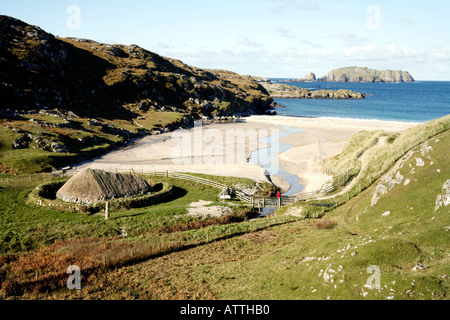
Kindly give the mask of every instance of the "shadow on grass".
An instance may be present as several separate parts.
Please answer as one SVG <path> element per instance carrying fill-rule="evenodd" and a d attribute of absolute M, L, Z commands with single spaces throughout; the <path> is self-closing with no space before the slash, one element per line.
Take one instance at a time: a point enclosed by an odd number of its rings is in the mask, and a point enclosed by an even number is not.
<path fill-rule="evenodd" d="M 156 204 L 151 205 L 144 207 L 140 207 L 142 208 L 140 209 L 149 207 L 147 208 L 153 207 L 160 204 L 169 203 L 176 200 L 181 198 L 187 195 L 187 191 L 184 189 L 179 187 L 173 186 L 171 196 L 163 199 L 161 199 L 161 201 Z M 122 215 L 110 218 L 110 220 L 120 219 L 126 217 L 136 217 L 145 214 L 147 214 L 147 212 L 135 212 L 137 213 L 126 214 L 126 213 Z"/>

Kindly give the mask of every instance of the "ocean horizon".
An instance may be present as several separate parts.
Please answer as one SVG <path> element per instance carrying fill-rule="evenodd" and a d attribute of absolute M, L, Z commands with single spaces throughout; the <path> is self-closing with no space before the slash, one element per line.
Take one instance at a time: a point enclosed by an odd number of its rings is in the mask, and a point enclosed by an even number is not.
<path fill-rule="evenodd" d="M 450 114 L 450 81 L 418 81 L 410 83 L 360 83 L 338 82 L 290 82 L 283 78 L 269 78 L 273 82 L 281 82 L 313 91 L 324 89 L 336 90 L 343 89 L 356 91 L 367 95 L 365 99 L 297 99 L 275 98 L 275 102 L 284 107 L 276 109 L 277 115 L 318 118 L 360 119 L 388 121 L 394 121 L 420 123 L 442 117 Z"/>

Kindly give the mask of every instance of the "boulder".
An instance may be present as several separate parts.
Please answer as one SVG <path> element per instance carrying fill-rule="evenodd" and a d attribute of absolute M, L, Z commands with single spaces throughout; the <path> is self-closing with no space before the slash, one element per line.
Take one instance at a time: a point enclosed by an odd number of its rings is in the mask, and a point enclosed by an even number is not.
<path fill-rule="evenodd" d="M 424 163 L 423 159 L 419 158 L 416 158 L 416 166 L 424 166 L 425 163 Z"/>
<path fill-rule="evenodd" d="M 402 183 L 404 177 L 401 175 L 399 171 L 398 171 L 395 177 L 395 183 L 400 184 Z"/>
<path fill-rule="evenodd" d="M 50 148 L 51 146 L 51 150 L 56 153 L 68 153 L 68 151 L 67 147 L 61 144 L 56 142 L 52 142 Z"/>
<path fill-rule="evenodd" d="M 385 186 L 382 184 L 378 184 L 376 188 L 376 191 L 377 193 L 386 194 L 388 190 L 387 190 L 386 186 Z"/>

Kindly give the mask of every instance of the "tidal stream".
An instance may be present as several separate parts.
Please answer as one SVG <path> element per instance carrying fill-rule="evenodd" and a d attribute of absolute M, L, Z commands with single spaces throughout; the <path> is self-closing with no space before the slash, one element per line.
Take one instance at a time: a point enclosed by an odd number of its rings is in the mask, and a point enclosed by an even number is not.
<path fill-rule="evenodd" d="M 279 158 L 279 154 L 292 148 L 293 146 L 289 144 L 281 143 L 280 139 L 288 136 L 292 134 L 300 133 L 305 131 L 288 126 L 282 126 L 283 131 L 280 131 L 275 134 L 258 140 L 260 142 L 265 144 L 269 147 L 259 149 L 251 153 L 249 160 L 249 163 L 257 164 L 266 170 L 265 175 L 274 175 L 287 181 L 290 185 L 290 189 L 282 194 L 284 196 L 292 196 L 302 191 L 305 187 L 300 183 L 300 179 L 295 175 L 288 172 L 280 165 Z"/>

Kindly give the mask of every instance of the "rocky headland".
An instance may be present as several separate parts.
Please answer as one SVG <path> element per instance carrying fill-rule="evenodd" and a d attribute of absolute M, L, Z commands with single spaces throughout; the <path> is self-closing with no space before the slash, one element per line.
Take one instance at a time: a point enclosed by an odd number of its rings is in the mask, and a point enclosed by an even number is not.
<path fill-rule="evenodd" d="M 272 83 L 269 79 L 264 81 L 260 81 L 260 84 L 265 88 L 272 98 L 282 98 L 305 99 L 364 99 L 366 95 L 362 93 L 356 92 L 349 90 L 342 89 L 338 90 L 333 90 L 325 89 L 313 91 L 307 89 L 294 86 L 282 83 Z"/>

